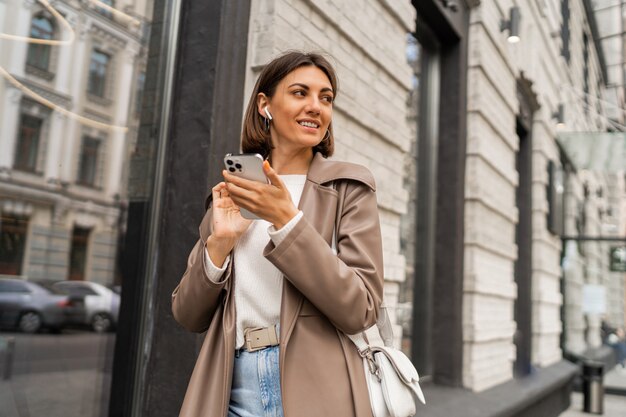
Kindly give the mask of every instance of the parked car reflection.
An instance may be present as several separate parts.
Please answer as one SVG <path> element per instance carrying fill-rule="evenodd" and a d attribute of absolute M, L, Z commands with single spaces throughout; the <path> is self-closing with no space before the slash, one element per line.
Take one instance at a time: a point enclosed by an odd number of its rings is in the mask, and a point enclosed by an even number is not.
<path fill-rule="evenodd" d="M 20 279 L 6 279 L 0 279 L 0 327 L 14 329 L 16 328 L 25 333 L 35 333 L 43 328 L 47 328 L 53 331 L 58 331 L 71 321 L 85 320 L 85 310 L 82 298 L 70 296 L 50 286 Z"/>
<path fill-rule="evenodd" d="M 61 281 L 53 283 L 53 287 L 73 297 L 83 297 L 86 314 L 81 320 L 73 324 L 85 324 L 90 326 L 96 333 L 103 333 L 112 330 L 117 324 L 119 315 L 120 295 L 112 290 L 98 283 L 85 281 Z"/>

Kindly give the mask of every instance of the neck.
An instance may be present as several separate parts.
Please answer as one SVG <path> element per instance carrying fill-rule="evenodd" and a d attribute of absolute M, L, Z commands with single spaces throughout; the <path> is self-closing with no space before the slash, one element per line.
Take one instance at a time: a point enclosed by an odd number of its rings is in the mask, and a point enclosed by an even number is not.
<path fill-rule="evenodd" d="M 311 148 L 307 148 L 294 151 L 289 151 L 274 149 L 271 154 L 271 164 L 273 169 L 280 175 L 307 174 L 310 165 L 313 159 L 313 152 Z"/>

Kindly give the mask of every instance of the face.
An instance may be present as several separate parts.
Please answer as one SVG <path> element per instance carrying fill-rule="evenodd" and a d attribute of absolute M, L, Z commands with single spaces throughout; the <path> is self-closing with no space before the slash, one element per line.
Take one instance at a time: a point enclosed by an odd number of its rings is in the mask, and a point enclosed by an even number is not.
<path fill-rule="evenodd" d="M 261 93 L 258 98 L 258 111 L 261 116 L 266 117 L 263 109 L 266 105 L 273 118 L 270 125 L 273 146 L 278 149 L 282 148 L 296 151 L 305 148 L 312 148 L 321 142 L 324 137 L 331 122 L 333 102 L 333 92 L 330 81 L 324 72 L 315 66 L 305 66 L 296 69 L 283 78 L 277 86 L 273 97 L 269 98 Z"/>

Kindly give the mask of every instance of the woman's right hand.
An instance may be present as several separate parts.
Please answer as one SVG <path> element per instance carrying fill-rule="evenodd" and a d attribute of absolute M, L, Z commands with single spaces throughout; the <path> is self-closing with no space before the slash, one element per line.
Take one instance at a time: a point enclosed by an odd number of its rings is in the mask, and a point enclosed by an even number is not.
<path fill-rule="evenodd" d="M 221 182 L 212 189 L 213 204 L 212 221 L 212 232 L 206 242 L 206 246 L 210 257 L 215 266 L 221 267 L 241 235 L 245 232 L 252 222 L 252 220 L 246 219 L 241 216 L 239 207 L 232 200 L 226 188 L 225 182 Z"/>

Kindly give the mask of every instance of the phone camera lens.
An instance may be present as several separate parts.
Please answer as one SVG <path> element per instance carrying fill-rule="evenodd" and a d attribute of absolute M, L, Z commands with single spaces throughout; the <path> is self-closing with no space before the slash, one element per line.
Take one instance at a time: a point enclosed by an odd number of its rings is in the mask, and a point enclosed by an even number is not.
<path fill-rule="evenodd" d="M 231 172 L 235 172 L 236 171 L 235 168 L 231 167 L 230 167 L 227 169 Z"/>
<path fill-rule="evenodd" d="M 242 167 L 242 165 L 238 163 L 236 165 L 235 163 L 235 167 L 238 169 L 241 169 Z"/>
<path fill-rule="evenodd" d="M 230 160 L 228 160 L 225 162 L 229 165 L 233 165 L 233 161 L 229 159 Z"/>

